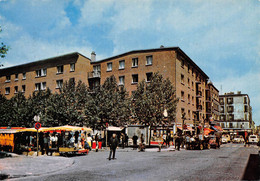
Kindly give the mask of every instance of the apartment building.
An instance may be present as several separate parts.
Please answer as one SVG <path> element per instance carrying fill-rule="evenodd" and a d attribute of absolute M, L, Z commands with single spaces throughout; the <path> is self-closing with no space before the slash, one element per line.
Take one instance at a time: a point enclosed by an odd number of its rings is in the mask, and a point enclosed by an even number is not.
<path fill-rule="evenodd" d="M 250 99 L 248 95 L 247 94 L 243 94 L 239 91 L 236 95 L 234 92 L 226 93 L 224 95 L 220 95 L 219 97 L 220 105 L 220 119 L 219 121 L 222 128 L 228 132 L 232 133 L 237 132 L 242 132 L 246 131 L 250 132 L 251 131 L 253 126 L 252 115 L 252 109 L 250 105 Z"/>
<path fill-rule="evenodd" d="M 209 77 L 196 65 L 194 61 L 190 58 L 178 47 L 165 47 L 161 46 L 161 48 L 141 50 L 135 50 L 131 51 L 101 60 L 96 60 L 96 55 L 93 51 L 90 59 L 78 53 L 73 53 L 21 65 L 8 68 L 0 69 L 0 91 L 9 99 L 19 91 L 23 92 L 27 97 L 35 91 L 44 90 L 49 87 L 52 92 L 57 92 L 64 82 L 73 79 L 76 81 L 80 80 L 87 84 L 90 88 L 103 84 L 107 77 L 114 75 L 117 80 L 119 85 L 124 85 L 130 94 L 136 90 L 138 82 L 143 80 L 149 82 L 153 73 L 159 72 L 165 78 L 169 78 L 176 89 L 176 95 L 179 99 L 177 107 L 176 123 L 178 127 L 182 127 L 182 116 L 185 112 L 184 124 L 191 128 L 195 125 L 201 125 L 212 117 L 218 119 L 218 91 L 211 82 L 208 81 Z"/>
<path fill-rule="evenodd" d="M 80 54 L 75 52 L 75 53 L 68 54 L 56 57 L 46 59 L 29 63 L 24 64 L 2 69 L 0 69 L 0 93 L 4 95 L 9 99 L 19 92 L 23 92 L 26 97 L 29 97 L 34 91 L 45 90 L 48 86 L 52 92 L 58 92 L 64 82 L 72 79 L 76 81 L 81 80 L 88 85 L 88 79 L 87 72 L 92 72 L 92 67 L 90 64 L 90 59 Z"/>
<path fill-rule="evenodd" d="M 197 125 L 201 123 L 211 116 L 213 112 L 214 116 L 219 108 L 215 105 L 218 101 L 218 91 L 212 84 L 208 85 L 208 81 L 209 77 L 178 47 L 162 47 L 157 49 L 135 50 L 101 60 L 96 60 L 95 53 L 92 53 L 91 63 L 93 66 L 93 72 L 89 72 L 89 84 L 91 88 L 104 82 L 107 77 L 114 75 L 118 81 L 118 85 L 124 85 L 131 95 L 134 90 L 135 92 L 138 82 L 144 80 L 148 83 L 153 73 L 158 72 L 163 75 L 164 78 L 169 78 L 170 80 L 176 88 L 176 94 L 179 99 L 177 107 L 177 116 L 176 121 L 179 126 L 182 122 L 182 116 L 184 112 L 186 114 L 184 124 L 191 127 L 195 124 Z M 208 106 L 211 107 L 212 104 L 207 104 L 206 95 L 206 91 L 210 95 L 215 95 L 211 102 L 216 106 L 210 111 L 210 115 L 207 114 Z M 213 93 L 210 93 L 212 89 Z"/>

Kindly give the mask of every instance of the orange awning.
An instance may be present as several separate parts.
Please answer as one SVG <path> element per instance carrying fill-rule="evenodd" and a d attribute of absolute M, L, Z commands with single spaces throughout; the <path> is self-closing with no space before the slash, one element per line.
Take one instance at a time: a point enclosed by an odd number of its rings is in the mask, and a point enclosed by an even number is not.
<path fill-rule="evenodd" d="M 215 131 L 209 128 L 204 128 L 204 135 L 208 135 L 210 132 Z"/>

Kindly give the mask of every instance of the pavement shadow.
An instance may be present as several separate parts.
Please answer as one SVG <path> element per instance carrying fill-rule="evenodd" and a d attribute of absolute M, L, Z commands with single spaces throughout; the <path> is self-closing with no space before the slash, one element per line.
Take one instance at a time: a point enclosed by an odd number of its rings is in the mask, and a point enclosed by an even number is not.
<path fill-rule="evenodd" d="M 257 154 L 250 154 L 250 156 L 245 170 L 244 174 L 242 178 L 242 180 L 259 180 L 260 178 L 260 156 Z"/>

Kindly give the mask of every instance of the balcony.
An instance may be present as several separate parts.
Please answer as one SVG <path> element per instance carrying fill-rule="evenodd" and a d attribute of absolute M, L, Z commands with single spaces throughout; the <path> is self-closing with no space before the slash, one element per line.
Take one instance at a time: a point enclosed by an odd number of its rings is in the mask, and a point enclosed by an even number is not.
<path fill-rule="evenodd" d="M 202 97 L 202 92 L 201 91 L 197 91 L 196 96 L 198 98 Z"/>
<path fill-rule="evenodd" d="M 91 71 L 93 72 L 88 72 L 88 79 L 99 78 L 100 78 L 101 74 L 101 72 L 99 71 Z"/>
<path fill-rule="evenodd" d="M 201 111 L 202 109 L 202 105 L 197 105 L 197 111 Z"/>

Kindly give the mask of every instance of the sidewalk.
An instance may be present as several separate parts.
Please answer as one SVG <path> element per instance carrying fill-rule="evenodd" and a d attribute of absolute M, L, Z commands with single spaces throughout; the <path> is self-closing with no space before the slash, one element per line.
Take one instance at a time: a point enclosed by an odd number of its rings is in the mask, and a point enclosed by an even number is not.
<path fill-rule="evenodd" d="M 0 159 L 0 176 L 8 175 L 8 178 L 14 178 L 30 176 L 36 176 L 49 173 L 54 172 L 61 170 L 70 166 L 74 163 L 73 159 L 69 158 L 53 156 L 29 156 L 19 155 L 15 157 L 8 157 Z"/>

